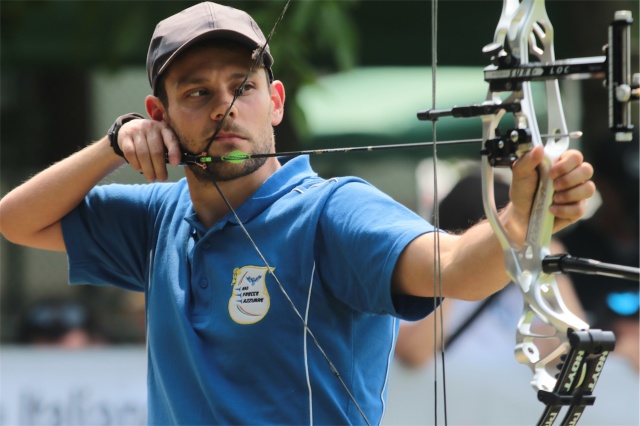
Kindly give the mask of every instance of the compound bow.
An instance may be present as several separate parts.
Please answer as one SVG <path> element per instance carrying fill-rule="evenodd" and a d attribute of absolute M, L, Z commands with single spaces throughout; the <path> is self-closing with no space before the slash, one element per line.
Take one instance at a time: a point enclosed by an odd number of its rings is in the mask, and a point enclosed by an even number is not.
<path fill-rule="evenodd" d="M 518 361 L 529 366 L 533 372 L 532 386 L 538 391 L 538 398 L 547 405 L 538 425 L 552 425 L 564 406 L 569 406 L 562 425 L 576 425 L 585 407 L 594 403 L 593 391 L 607 356 L 615 345 L 614 333 L 588 329 L 589 325 L 573 314 L 564 303 L 552 273 L 567 269 L 559 265 L 558 258 L 551 258 L 549 249 L 554 220 L 549 210 L 553 195 L 552 181 L 548 177 L 548 169 L 569 147 L 568 131 L 564 116 L 558 81 L 564 78 L 604 78 L 609 92 L 610 127 L 618 141 L 630 141 L 634 127 L 630 124 L 630 100 L 637 100 L 639 96 L 637 77 L 632 85 L 630 73 L 629 28 L 632 22 L 631 11 L 621 11 L 616 13 L 610 28 L 607 56 L 556 61 L 553 44 L 553 28 L 546 11 L 544 0 L 504 0 L 502 12 L 493 41 L 482 50 L 493 63 L 485 69 L 485 79 L 490 85 L 484 104 L 445 110 L 426 110 L 418 113 L 418 119 L 434 121 L 443 116 L 466 117 L 480 116 L 483 124 L 482 177 L 482 197 L 486 215 L 503 248 L 508 275 L 523 293 L 524 309 L 517 327 L 515 354 Z M 493 167 L 510 166 L 515 160 L 535 146 L 544 146 L 545 162 L 538 168 L 539 184 L 533 204 L 525 242 L 521 247 L 510 240 L 499 219 L 493 195 Z M 548 128 L 545 136 L 541 135 L 534 108 L 531 85 L 533 81 L 545 81 Z M 555 329 L 549 336 L 532 332 L 532 324 L 537 318 Z M 614 268 L 617 272 L 614 276 L 638 280 L 638 271 L 631 268 Z M 505 114 L 513 114 L 516 128 L 500 132 L 499 126 Z M 538 341 L 557 341 L 554 349 L 542 356 Z"/>

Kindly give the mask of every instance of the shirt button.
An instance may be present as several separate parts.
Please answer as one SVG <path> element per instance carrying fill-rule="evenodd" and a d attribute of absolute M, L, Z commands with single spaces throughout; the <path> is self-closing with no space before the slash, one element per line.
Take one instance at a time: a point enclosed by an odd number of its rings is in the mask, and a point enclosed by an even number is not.
<path fill-rule="evenodd" d="M 207 288 L 208 286 L 208 281 L 206 279 L 202 279 L 199 284 L 200 287 L 203 288 Z"/>
<path fill-rule="evenodd" d="M 206 250 L 210 248 L 210 243 L 205 243 L 204 245 L 203 243 L 203 248 Z"/>

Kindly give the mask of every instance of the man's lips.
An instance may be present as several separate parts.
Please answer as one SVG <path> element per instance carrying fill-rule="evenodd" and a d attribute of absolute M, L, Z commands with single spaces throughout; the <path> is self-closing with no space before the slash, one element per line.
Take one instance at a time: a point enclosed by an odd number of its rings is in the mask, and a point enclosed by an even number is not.
<path fill-rule="evenodd" d="M 214 140 L 214 143 L 235 142 L 244 141 L 245 139 L 243 136 L 235 133 L 219 132 L 216 136 Z"/>

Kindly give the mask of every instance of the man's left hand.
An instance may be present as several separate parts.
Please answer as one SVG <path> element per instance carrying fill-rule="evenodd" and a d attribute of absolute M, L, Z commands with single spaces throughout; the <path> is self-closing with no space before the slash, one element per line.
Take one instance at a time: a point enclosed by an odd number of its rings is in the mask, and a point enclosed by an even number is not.
<path fill-rule="evenodd" d="M 548 177 L 553 180 L 554 193 L 550 211 L 555 216 L 554 233 L 577 221 L 587 212 L 587 200 L 595 194 L 595 184 L 590 180 L 593 175 L 593 168 L 590 163 L 585 162 L 582 154 L 578 151 L 573 149 L 565 152 L 549 169 Z M 544 150 L 540 145 L 515 162 L 512 169 L 513 177 L 510 193 L 512 207 L 517 218 L 526 229 L 528 223 L 531 206 L 537 188 L 538 178 L 537 168 L 544 159 Z"/>

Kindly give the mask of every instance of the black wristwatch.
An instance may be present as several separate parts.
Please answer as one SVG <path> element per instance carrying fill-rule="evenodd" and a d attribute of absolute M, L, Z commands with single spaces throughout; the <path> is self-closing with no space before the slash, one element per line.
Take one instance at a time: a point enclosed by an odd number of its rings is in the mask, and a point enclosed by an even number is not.
<path fill-rule="evenodd" d="M 121 127 L 126 123 L 133 120 L 138 119 L 144 119 L 145 117 L 140 114 L 136 113 L 128 113 L 117 118 L 113 125 L 109 129 L 107 134 L 112 148 L 117 155 L 124 158 L 124 154 L 120 148 L 118 144 L 118 133 Z"/>

